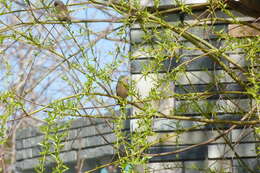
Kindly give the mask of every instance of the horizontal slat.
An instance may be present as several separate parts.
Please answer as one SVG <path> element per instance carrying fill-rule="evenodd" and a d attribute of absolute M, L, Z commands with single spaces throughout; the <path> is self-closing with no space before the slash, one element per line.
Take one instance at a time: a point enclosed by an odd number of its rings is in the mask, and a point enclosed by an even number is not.
<path fill-rule="evenodd" d="M 218 87 L 212 84 L 213 85 L 208 84 L 196 85 L 176 85 L 175 88 L 175 92 L 179 94 L 195 93 L 198 92 L 206 92 L 223 91 L 243 91 L 243 88 L 239 85 L 235 83 L 220 83 Z"/>
<path fill-rule="evenodd" d="M 212 26 L 212 24 L 216 24 L 214 25 L 221 24 L 227 24 L 227 22 L 223 21 L 209 20 L 212 18 L 210 17 L 217 18 L 224 18 L 227 20 L 233 21 L 234 19 L 221 11 L 215 11 L 213 15 L 210 11 L 205 11 L 205 8 L 201 10 L 194 10 L 192 15 L 186 14 L 184 14 L 184 18 L 184 22 L 191 25 L 196 25 L 196 26 L 200 25 L 209 24 Z M 183 15 L 179 11 L 175 13 L 169 13 L 165 14 L 162 18 L 163 19 L 169 23 L 172 24 L 180 23 L 180 15 Z M 234 10 L 228 10 L 235 16 L 237 21 L 255 21 L 255 19 L 251 17 L 246 16 Z M 140 24 L 137 23 L 133 25 L 132 24 L 131 29 L 141 29 Z M 157 26 L 157 27 L 159 26 L 152 23 L 150 23 L 146 25 L 146 28 L 149 28 Z M 201 19 L 208 19 L 208 21 L 199 22 L 199 20 L 203 20 Z"/>
<path fill-rule="evenodd" d="M 93 159 L 104 156 L 108 155 L 112 155 L 116 153 L 115 152 L 114 148 L 110 145 L 105 145 L 107 146 L 104 146 L 88 149 L 81 150 L 80 155 L 79 153 L 79 157 L 85 159 L 83 158 L 88 159 Z"/>
<path fill-rule="evenodd" d="M 198 173 L 207 172 L 208 168 L 207 170 L 208 167 L 207 162 L 206 160 L 202 161 L 184 161 L 184 169 L 185 171 L 183 172 L 188 173 Z"/>
<path fill-rule="evenodd" d="M 88 126 L 96 125 L 102 123 L 106 122 L 105 121 L 101 119 L 97 119 L 93 118 L 94 119 L 84 118 L 80 118 L 78 119 L 77 119 L 73 121 L 72 120 L 71 127 L 72 128 L 78 128 Z"/>
<path fill-rule="evenodd" d="M 243 91 L 241 87 L 235 83 L 233 79 L 223 70 L 217 70 L 215 71 L 197 71 L 181 72 L 177 73 L 175 82 L 173 78 L 172 83 L 169 78 L 167 83 L 161 84 L 162 88 L 156 87 L 156 83 L 161 82 L 159 81 L 164 78 L 164 74 L 149 74 L 145 76 L 141 74 L 132 74 L 132 80 L 136 83 L 135 87 L 139 93 L 142 98 L 148 97 L 151 90 L 153 89 L 158 91 L 158 89 L 165 93 L 165 96 L 173 95 L 175 90 L 176 93 L 183 94 L 191 92 L 197 92 L 210 91 L 208 92 L 217 91 Z M 246 81 L 246 77 L 241 73 L 237 75 L 241 78 L 239 79 Z M 226 96 L 234 97 L 237 94 L 227 95 Z M 176 88 L 174 89 L 174 83 L 175 83 Z M 158 79 L 159 76 L 161 79 Z M 238 71 L 234 71 L 234 73 Z M 217 82 L 217 86 L 215 86 Z"/>
<path fill-rule="evenodd" d="M 195 45 L 189 41 L 187 40 L 186 40 L 182 43 L 184 47 L 182 49 L 182 56 L 198 55 L 202 55 L 205 53 L 201 50 L 203 49 L 200 49 Z M 231 44 L 229 43 L 228 42 L 224 40 L 214 39 L 203 39 L 207 42 L 212 46 L 216 48 L 220 49 L 227 46 L 227 44 Z M 231 49 L 230 52 L 230 53 L 232 53 Z M 229 53 L 229 52 L 225 52 L 225 53 Z M 212 48 L 211 49 L 213 52 Z"/>
<path fill-rule="evenodd" d="M 209 168 L 217 173 L 218 172 L 232 172 L 232 166 L 233 168 L 232 161 L 233 160 L 228 160 L 223 159 L 219 160 L 209 160 L 208 162 Z"/>
<path fill-rule="evenodd" d="M 20 160 L 32 158 L 34 154 L 33 151 L 33 149 L 31 148 L 28 149 L 16 151 L 16 160 L 19 161 Z"/>
<path fill-rule="evenodd" d="M 169 58 L 161 62 L 158 62 L 154 60 L 150 59 L 143 59 L 133 60 L 130 62 L 131 72 L 133 74 L 141 74 L 143 72 L 149 72 L 151 73 L 156 71 L 159 72 L 168 72 L 172 70 L 177 64 L 174 58 Z"/>
<path fill-rule="evenodd" d="M 183 57 L 178 60 L 178 64 L 176 65 L 186 64 L 181 67 L 184 67 L 186 71 L 190 71 L 207 70 L 213 70 L 220 69 L 219 65 L 211 58 L 206 56 L 200 57 L 202 58 L 198 58 L 195 56 L 185 56 L 187 57 Z"/>
<path fill-rule="evenodd" d="M 199 57 L 204 58 L 200 56 L 204 55 L 204 53 L 191 43 L 189 42 L 184 42 L 182 43 L 184 47 L 181 49 L 175 45 L 174 47 L 170 47 L 159 46 L 155 44 L 153 45 L 146 44 L 142 44 L 132 45 L 131 48 L 131 60 L 143 59 L 154 58 L 157 56 L 171 57 L 176 54 L 178 56 L 182 55 L 180 56 L 185 59 L 182 60 L 185 61 L 189 59 Z M 230 46 L 230 42 L 217 40 L 210 40 L 210 42 L 209 43 L 217 48 L 225 48 L 225 52 L 224 52 L 228 57 L 239 65 L 243 67 L 244 66 L 248 66 L 251 64 L 245 60 L 244 55 L 245 53 L 246 55 L 245 49 L 240 48 L 232 49 L 234 48 L 227 49 L 227 46 Z M 227 60 L 220 58 L 221 61 L 227 64 Z M 234 67 L 234 64 L 230 64 L 231 67 Z"/>
<path fill-rule="evenodd" d="M 240 121 L 242 117 L 242 115 L 243 115 L 245 114 L 240 115 L 236 114 L 221 114 L 219 115 L 216 116 L 218 117 L 214 117 L 221 120 L 225 120 Z M 229 124 L 208 124 L 204 127 L 207 129 L 226 129 L 231 127 L 233 125 Z M 235 128 L 242 128 L 245 126 L 239 126 L 239 125 Z"/>
<path fill-rule="evenodd" d="M 16 168 L 19 170 L 23 170 L 32 169 L 36 167 L 34 166 L 39 164 L 39 162 L 38 158 L 33 158 L 35 159 L 28 159 L 21 161 L 16 162 Z"/>
<path fill-rule="evenodd" d="M 180 133 L 181 132 L 159 132 L 155 133 L 155 135 L 147 137 L 150 144 L 154 144 L 153 146 L 182 145 L 196 144 L 199 143 L 212 139 L 220 135 L 221 131 L 220 132 L 216 130 L 204 128 L 204 129 L 199 130 Z M 255 135 L 254 130 L 255 129 L 233 129 L 230 133 L 225 136 L 226 137 L 232 142 L 244 142 L 242 143 L 251 142 L 258 142 L 258 140 Z M 218 140 L 212 142 L 211 144 L 216 143 L 226 143 L 226 142 L 223 138 L 219 138 Z"/>
<path fill-rule="evenodd" d="M 177 85 L 184 85 L 201 84 L 206 84 L 210 83 L 214 81 L 214 77 L 216 73 L 217 72 L 212 71 L 206 72 L 208 71 L 194 71 L 192 72 L 183 72 L 177 73 L 177 80 L 175 81 Z M 224 77 L 226 77 L 225 75 Z M 231 80 L 230 82 L 232 82 Z"/>
<path fill-rule="evenodd" d="M 16 168 L 18 168 L 20 170 L 26 170 L 33 169 L 39 164 L 39 160 L 38 159 L 40 158 L 31 158 L 33 159 L 28 159 L 18 162 L 16 162 Z M 72 162 L 77 160 L 77 152 L 75 151 L 71 151 L 63 153 L 60 154 L 60 158 L 62 159 L 64 163 Z M 54 163 L 54 159 L 50 159 L 49 155 L 46 159 L 46 164 L 50 166 L 50 165 Z"/>
<path fill-rule="evenodd" d="M 168 41 L 185 41 L 186 39 L 180 36 L 176 33 L 172 32 L 170 32 L 171 34 L 169 36 L 169 32 L 165 32 L 165 29 L 162 29 L 158 28 L 155 33 L 153 30 L 154 29 L 147 29 L 149 30 L 145 32 L 140 29 L 131 29 L 130 32 L 131 43 L 133 44 L 140 43 L 149 43 L 149 41 L 164 41 L 165 43 L 165 39 L 168 39 Z M 187 32 L 195 35 L 200 38 L 205 39 L 215 39 L 220 37 L 216 34 L 216 33 L 220 31 L 226 32 L 228 31 L 227 26 L 228 28 L 227 24 L 218 24 L 209 27 L 201 26 L 196 26 L 189 29 L 187 29 Z M 147 34 L 151 34 L 148 40 L 147 35 Z M 180 23 L 180 19 L 178 19 L 179 21 Z"/>
<path fill-rule="evenodd" d="M 99 136 L 95 136 L 84 138 L 79 138 L 75 140 L 71 140 L 61 143 L 65 146 L 62 148 L 60 148 L 63 153 L 66 152 L 68 152 L 72 150 L 78 150 L 80 149 L 88 151 L 87 150 L 93 151 L 91 150 L 98 150 L 98 148 L 103 147 L 109 146 L 116 141 L 116 137 L 114 133 L 112 134 L 103 135 L 103 137 Z M 37 146 L 31 146 L 30 148 L 19 150 L 17 151 L 16 160 L 30 159 L 31 158 L 39 157 L 41 149 L 39 145 Z"/>
<path fill-rule="evenodd" d="M 169 131 L 180 130 L 184 128 L 189 128 L 194 126 L 203 125 L 200 127 L 197 128 L 199 129 L 204 128 L 203 123 L 191 121 L 179 120 L 170 119 L 156 118 L 157 119 L 153 119 L 153 130 L 156 131 Z M 198 116 L 197 118 L 199 118 Z"/>
<path fill-rule="evenodd" d="M 114 133 L 110 133 L 112 134 L 101 135 L 89 137 L 83 138 L 79 138 L 74 140 L 68 141 L 65 142 L 64 150 L 70 150 L 74 149 L 87 148 L 96 147 L 98 146 L 111 144 L 115 142 L 116 141 L 116 137 Z"/>
<path fill-rule="evenodd" d="M 159 162 L 166 161 L 173 161 L 190 160 L 203 160 L 207 158 L 207 146 L 199 146 L 201 147 L 197 147 L 177 154 L 173 154 L 162 156 L 157 156 L 150 159 L 151 162 L 156 162 L 161 161 Z M 171 152 L 179 149 L 182 147 L 153 147 L 147 151 L 152 154 L 155 154 L 167 152 Z"/>
<path fill-rule="evenodd" d="M 211 159 L 215 159 L 222 158 L 220 159 L 227 158 L 235 158 L 235 154 L 234 153 L 227 144 L 214 144 L 206 146 L 201 146 L 196 148 L 176 154 L 172 154 L 163 156 L 154 156 L 150 161 L 154 162 L 161 161 L 172 161 L 191 160 L 203 160 L 207 158 Z M 256 149 L 256 144 L 254 143 L 248 143 L 244 144 L 236 144 L 234 147 L 235 150 L 240 157 L 255 157 L 257 156 Z M 168 152 L 172 152 L 182 148 L 185 148 L 185 146 L 181 146 L 177 147 L 163 146 L 165 147 L 152 147 L 148 150 L 150 154 L 155 154 Z"/>
<path fill-rule="evenodd" d="M 203 100 L 185 101 L 181 100 L 179 101 L 175 101 L 175 107 L 176 113 L 192 114 L 195 113 L 208 113 L 212 112 L 219 113 L 228 113 L 245 112 L 249 111 L 251 107 L 251 100 L 249 99 L 231 99 L 229 100 Z"/>
<path fill-rule="evenodd" d="M 232 61 L 233 59 L 233 62 L 241 66 L 241 67 L 245 67 L 250 65 L 250 64 L 246 59 L 244 54 L 240 54 L 239 53 L 235 54 L 230 54 L 229 57 Z M 230 67 L 235 67 L 235 65 L 230 63 Z"/>
<path fill-rule="evenodd" d="M 258 36 L 260 35 L 260 31 L 248 26 L 235 24 L 232 24 L 228 25 L 228 32 L 230 36 L 237 37 L 243 37 L 254 36 Z M 256 28 L 260 28 L 260 23 L 253 23 L 252 25 L 256 27 Z"/>
<path fill-rule="evenodd" d="M 103 119 L 99 118 L 93 118 L 90 122 L 90 118 L 80 118 L 72 121 L 70 128 L 71 135 L 70 133 L 69 136 L 71 139 L 77 135 L 77 130 L 81 129 L 85 127 L 90 127 L 91 130 L 94 127 L 103 129 L 104 124 L 105 124 L 108 122 Z M 37 127 L 30 127 L 28 128 L 20 129 L 17 131 L 16 140 L 24 139 L 39 136 L 43 134 L 44 133 L 41 133 L 39 128 Z M 106 116 L 110 116 L 113 114 L 111 113 L 107 113 L 103 115 Z M 119 111 L 115 111 L 114 114 L 115 115 L 119 115 L 120 113 Z M 130 115 L 131 111 L 130 109 L 127 109 L 127 114 Z M 59 122 L 58 124 L 62 125 L 65 122 Z M 85 135 L 87 134 L 89 133 L 85 133 Z"/>
<path fill-rule="evenodd" d="M 165 60 L 160 62 L 160 61 L 152 59 L 143 59 L 133 60 L 130 62 L 131 68 L 131 73 L 134 74 L 139 74 L 145 71 L 154 72 L 155 72 L 155 70 L 159 72 L 169 72 L 173 70 L 175 68 L 182 63 L 189 61 L 192 58 L 182 58 L 178 60 L 175 58 L 166 58 Z M 216 69 L 217 65 L 211 59 L 207 57 L 205 57 L 200 59 L 199 59 L 190 63 L 185 66 L 187 71 L 194 70 L 209 70 Z M 158 69 L 159 66 L 161 66 L 162 67 Z"/>
<path fill-rule="evenodd" d="M 209 57 L 204 56 L 206 57 L 199 58 L 192 56 L 184 57 L 176 59 L 175 57 L 171 58 L 166 58 L 166 57 L 161 60 L 156 59 L 152 58 L 138 59 L 131 60 L 130 65 L 132 74 L 140 74 L 144 72 L 151 72 L 149 73 L 156 72 L 169 72 L 180 65 L 183 65 L 180 67 L 185 68 L 186 71 L 195 71 L 216 70 L 220 70 L 221 68 L 213 59 Z M 235 60 L 235 62 L 240 62 L 237 64 L 245 66 L 242 57 L 232 55 L 231 59 Z M 225 62 L 227 61 L 222 60 Z M 233 64 L 232 67 L 234 67 Z"/>
<path fill-rule="evenodd" d="M 195 71 L 181 72 L 177 73 L 177 80 L 174 82 L 178 85 L 204 84 L 215 83 L 235 83 L 234 79 L 233 79 L 223 70 L 216 70 L 214 71 Z M 245 75 L 241 72 L 237 70 L 233 70 L 233 73 L 242 81 L 247 81 L 247 79 Z"/>
<path fill-rule="evenodd" d="M 212 24 L 211 17 L 216 18 L 225 18 L 227 20 L 233 21 L 234 19 L 233 17 L 219 10 L 220 11 L 216 11 L 213 13 L 209 10 L 207 13 L 205 10 L 204 8 L 204 10 L 196 11 L 193 12 L 193 15 L 186 15 L 184 19 L 184 21 L 190 24 L 194 23 L 198 24 L 197 18 L 198 19 L 209 19 L 207 23 L 208 24 Z M 255 19 L 251 17 L 246 16 L 240 13 L 235 10 L 230 9 L 229 11 L 235 16 L 237 21 L 254 21 Z M 218 24 L 225 23 L 227 22 L 221 21 L 217 21 L 213 20 L 214 24 Z M 205 24 L 205 22 L 204 22 L 200 24 Z"/>
<path fill-rule="evenodd" d="M 196 122 L 192 121 L 178 120 L 169 119 L 157 118 L 155 119 L 153 119 L 153 130 L 157 132 L 167 132 L 179 130 L 186 128 L 194 127 L 200 125 L 200 126 L 195 129 L 205 130 L 220 129 L 225 129 L 230 128 L 231 125 L 229 124 L 210 124 L 204 125 L 204 123 Z M 215 118 L 222 120 L 232 120 L 239 121 L 242 117 L 241 115 L 233 114 L 221 114 L 216 116 Z M 201 118 L 203 117 L 197 116 L 191 116 L 197 118 Z M 134 122 L 131 122 L 131 125 L 134 125 Z M 239 126 L 237 126 L 237 128 L 242 128 Z M 188 116 L 190 115 L 185 115 Z"/>
<path fill-rule="evenodd" d="M 163 6 L 173 6 L 177 5 L 176 1 L 170 0 L 160 0 L 159 2 L 161 3 L 158 5 Z M 154 0 L 141 0 L 140 3 L 143 6 L 148 7 L 152 7 L 156 4 L 154 4 Z M 207 0 L 182 0 L 183 3 L 188 4 L 194 4 L 203 3 L 207 2 Z"/>
<path fill-rule="evenodd" d="M 95 126 L 91 126 L 82 128 L 77 130 L 73 129 L 68 131 L 68 138 L 67 136 L 66 140 L 73 140 L 86 137 L 89 137 L 90 140 L 92 136 L 99 136 L 100 134 L 101 133 L 105 135 L 105 134 L 112 133 L 113 130 L 108 124 L 104 123 L 103 124 L 99 124 Z M 29 138 L 19 140 L 19 145 L 17 149 L 30 148 L 28 147 L 38 146 L 39 143 L 43 140 L 44 136 L 40 135 L 41 136 L 37 136 Z M 113 127 L 112 123 L 111 126 Z"/>
<path fill-rule="evenodd" d="M 143 45 L 141 46 L 137 45 L 135 46 L 131 46 L 131 53 L 130 51 L 132 59 L 145 58 L 149 58 L 154 56 L 152 55 L 150 50 L 152 49 L 151 45 Z"/>
<path fill-rule="evenodd" d="M 252 159 L 248 158 L 249 159 L 245 158 L 241 159 L 242 160 L 234 159 L 233 160 L 233 167 L 234 173 L 245 173 L 249 172 L 247 168 L 241 164 L 241 160 L 245 163 L 246 167 L 247 166 L 252 169 L 254 173 L 258 173 L 259 171 L 260 166 L 258 165 L 260 165 L 260 161 L 259 157 L 257 158 L 250 158 Z"/>
<path fill-rule="evenodd" d="M 182 145 L 195 144 L 203 142 L 213 138 L 219 135 L 220 134 L 216 131 L 203 129 L 204 130 L 191 131 L 182 133 L 178 132 L 179 133 L 174 132 L 166 133 L 157 133 L 153 136 L 148 137 L 148 141 L 151 143 L 156 143 L 154 144 L 158 146 L 169 145 Z M 218 140 L 213 142 L 216 143 L 221 143 L 226 142 L 221 138 Z M 231 135 L 227 135 L 229 136 L 230 139 L 231 137 Z"/>
<path fill-rule="evenodd" d="M 132 74 L 139 74 L 145 71 L 154 72 L 156 71 L 161 72 L 168 72 L 172 70 L 182 64 L 183 64 L 182 67 L 187 71 L 211 70 L 219 70 L 220 66 L 211 58 L 206 56 L 199 58 L 195 56 L 187 56 L 180 58 L 176 59 L 176 57 L 170 58 L 165 58 L 161 60 L 160 61 L 153 58 L 140 58 L 134 59 L 130 61 L 131 71 Z M 244 54 L 230 54 L 229 57 L 234 62 L 242 67 L 245 67 L 250 65 L 248 61 L 245 58 Z M 234 65 L 230 63 L 229 62 L 230 67 L 234 67 Z M 227 61 L 223 60 L 224 63 L 227 64 Z"/>
<path fill-rule="evenodd" d="M 26 138 L 35 136 L 42 135 L 42 134 L 38 128 L 34 127 L 28 127 L 30 128 L 20 129 L 18 130 L 16 136 L 16 140 L 18 140 Z"/>
<path fill-rule="evenodd" d="M 86 137 L 85 138 L 79 137 L 76 139 L 71 140 L 67 140 L 61 144 L 65 145 L 64 146 L 64 148 L 60 148 L 62 152 L 76 149 L 93 148 L 104 145 L 108 145 L 113 143 L 116 141 L 116 137 L 114 133 L 110 133 L 112 134 L 106 134 L 102 136 L 100 135 L 96 136 Z M 19 148 L 21 149 L 17 150 L 17 160 L 26 159 L 40 156 L 40 153 L 39 153 L 41 150 L 40 145 L 37 144 L 41 142 L 41 140 L 36 143 L 34 138 L 29 139 L 33 142 L 32 144 L 28 144 L 23 146 L 25 148 Z"/>
<path fill-rule="evenodd" d="M 236 129 L 232 130 L 231 134 L 232 136 L 232 142 L 254 142 L 258 141 L 259 143 L 258 138 L 259 140 L 260 135 L 255 132 L 255 129 L 251 128 L 244 128 L 242 129 Z"/>
<path fill-rule="evenodd" d="M 235 156 L 235 154 L 230 147 L 226 144 L 212 144 L 214 145 L 209 145 L 208 148 L 209 155 L 208 156 L 209 159 L 226 158 L 234 158 Z M 244 144 L 238 144 L 234 146 L 235 152 L 237 152 L 238 155 L 243 158 L 244 157 L 255 157 L 257 156 L 256 149 L 256 144 L 254 143 L 246 143 Z"/>
<path fill-rule="evenodd" d="M 36 146 L 44 139 L 44 136 L 40 135 L 42 136 L 38 136 L 34 137 L 21 140 L 22 144 L 22 147 L 21 148 L 17 148 L 18 150 L 23 148 L 27 148 L 31 147 Z"/>
<path fill-rule="evenodd" d="M 79 129 L 77 134 L 79 138 L 82 137 L 92 136 L 99 135 L 101 132 L 102 134 L 111 133 L 113 130 L 111 128 L 112 125 L 113 127 L 112 122 L 110 125 L 106 123 L 102 123 L 104 124 L 99 124 L 95 126 L 84 127 L 84 128 Z"/>
<path fill-rule="evenodd" d="M 244 91 L 244 89 L 239 85 L 235 83 L 221 83 L 217 86 L 213 84 L 190 85 L 179 85 L 175 86 L 175 92 L 179 94 L 195 93 L 200 92 L 215 92 L 217 93 L 223 91 Z M 239 99 L 248 98 L 248 95 L 237 94 L 233 93 L 234 94 L 216 94 L 209 97 L 206 99 L 216 99 L 220 98 L 225 99 L 235 99 L 235 98 Z"/>
<path fill-rule="evenodd" d="M 181 162 L 163 162 L 159 163 L 149 163 L 147 164 L 148 170 L 148 172 L 153 173 L 174 173 L 172 172 L 177 173 L 183 173 L 182 171 L 183 167 L 183 163 Z"/>

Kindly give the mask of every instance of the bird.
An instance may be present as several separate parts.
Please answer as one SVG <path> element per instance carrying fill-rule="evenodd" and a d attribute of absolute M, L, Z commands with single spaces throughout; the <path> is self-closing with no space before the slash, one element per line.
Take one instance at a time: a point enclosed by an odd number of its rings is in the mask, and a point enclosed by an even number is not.
<path fill-rule="evenodd" d="M 56 16 L 58 19 L 58 20 L 62 21 L 66 21 L 70 23 L 71 23 L 71 18 L 69 14 L 68 8 L 67 7 L 63 2 L 59 0 L 55 0 L 54 2 L 54 6 L 56 11 Z"/>
<path fill-rule="evenodd" d="M 116 87 L 116 95 L 119 97 L 123 99 L 126 99 L 128 97 L 129 93 L 129 85 L 128 80 L 129 80 L 128 76 L 123 75 L 119 77 Z"/>

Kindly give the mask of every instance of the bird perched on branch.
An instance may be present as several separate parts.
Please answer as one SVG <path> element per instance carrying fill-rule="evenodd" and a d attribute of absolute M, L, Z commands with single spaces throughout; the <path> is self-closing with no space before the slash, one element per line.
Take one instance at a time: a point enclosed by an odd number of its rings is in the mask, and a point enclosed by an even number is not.
<path fill-rule="evenodd" d="M 116 88 L 116 95 L 121 98 L 123 99 L 127 98 L 129 93 L 128 94 L 129 90 L 129 85 L 128 80 L 129 80 L 128 76 L 123 76 L 125 75 L 121 76 L 120 76 L 117 83 Z"/>
<path fill-rule="evenodd" d="M 67 7 L 63 2 L 59 0 L 55 0 L 54 2 L 54 6 L 56 11 L 56 17 L 61 21 L 66 21 L 70 23 L 71 23 L 71 18 L 69 14 L 68 8 Z"/>

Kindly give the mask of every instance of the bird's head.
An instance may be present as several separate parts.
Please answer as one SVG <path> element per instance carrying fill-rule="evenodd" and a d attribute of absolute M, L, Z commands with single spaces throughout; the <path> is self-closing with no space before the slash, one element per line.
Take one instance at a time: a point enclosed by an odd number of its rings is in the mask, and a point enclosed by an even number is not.
<path fill-rule="evenodd" d="M 120 76 L 118 81 L 122 82 L 127 84 L 129 81 L 129 77 L 125 75 L 121 75 L 123 76 Z"/>
<path fill-rule="evenodd" d="M 55 0 L 54 3 L 55 8 L 57 6 L 63 5 L 63 2 L 59 0 Z"/>

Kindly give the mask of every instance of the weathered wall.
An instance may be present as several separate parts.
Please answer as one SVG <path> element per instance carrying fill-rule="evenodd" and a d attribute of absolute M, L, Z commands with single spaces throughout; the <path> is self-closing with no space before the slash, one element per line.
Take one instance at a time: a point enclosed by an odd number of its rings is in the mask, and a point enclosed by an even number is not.
<path fill-rule="evenodd" d="M 223 137 L 206 145 L 199 146 L 181 153 L 150 158 L 149 171 L 154 172 L 193 173 L 206 171 L 208 167 L 215 169 L 217 173 L 222 171 L 236 173 L 248 172 L 241 165 L 237 159 L 238 155 L 255 173 L 259 171 L 260 160 L 257 155 L 257 148 L 260 144 L 255 135 L 254 129 L 248 126 L 242 127 L 238 127 L 225 136 L 231 143 L 234 148 L 233 152 Z M 179 62 L 174 62 L 174 58 L 166 60 L 163 67 L 159 70 L 159 74 L 151 72 L 144 78 L 142 73 L 148 66 L 152 67 L 154 59 L 147 48 L 151 48 L 156 49 L 156 44 L 151 45 L 145 43 L 144 37 L 144 33 L 138 24 L 132 27 L 130 32 L 132 56 L 131 69 L 132 80 L 136 82 L 140 94 L 144 97 L 148 96 L 157 78 L 163 78 L 164 74 L 170 71 L 180 64 L 191 60 L 197 56 L 204 53 L 199 50 L 178 50 L 178 53 L 183 55 Z M 172 81 L 171 87 L 170 91 L 181 94 L 190 92 L 217 91 L 243 91 L 243 89 L 231 78 L 208 56 L 203 57 L 195 60 L 187 66 L 186 72 L 182 73 L 177 81 Z M 162 119 L 154 119 L 153 128 L 156 132 L 155 136 L 150 137 L 151 142 L 173 135 L 166 140 L 154 146 L 150 149 L 150 153 L 161 153 L 173 151 L 206 141 L 219 135 L 219 131 L 226 129 L 231 126 L 215 125 L 203 125 L 191 131 L 181 134 L 178 139 L 174 135 L 180 127 L 189 128 L 197 124 L 203 124 L 189 121 L 182 121 Z M 184 107 L 186 116 L 200 117 L 200 113 L 193 109 L 191 105 L 199 105 L 201 109 L 206 110 L 209 102 L 220 119 L 227 120 L 240 120 L 242 115 L 230 114 L 226 112 L 236 112 L 238 108 L 246 112 L 252 109 L 254 102 L 245 96 L 234 94 L 226 95 L 215 95 L 203 101 L 190 101 L 171 98 L 154 103 L 154 105 L 157 109 L 166 114 L 173 110 L 177 110 L 180 106 Z M 195 35 L 208 41 L 217 48 L 222 47 L 227 44 L 225 40 L 218 40 L 218 36 L 213 33 L 214 30 L 222 30 L 226 33 L 230 33 L 228 29 L 234 25 L 218 22 L 206 29 L 201 26 L 193 27 L 187 31 Z M 234 61 L 243 67 L 250 65 L 245 61 L 245 57 L 239 49 L 227 53 Z M 166 19 L 173 24 L 179 22 L 182 14 L 177 13 L 165 14 Z M 194 23 L 194 16 L 184 15 L 184 22 L 189 23 Z M 138 130 L 137 120 L 131 120 L 131 131 Z M 242 21 L 250 21 L 252 18 L 244 16 L 238 13 L 234 12 Z M 195 48 L 194 46 L 183 38 L 180 38 L 184 45 Z M 229 17 L 221 12 L 217 12 L 215 17 L 224 17 L 229 20 Z M 214 85 L 217 75 L 222 75 L 223 77 Z M 170 5 L 168 1 L 161 1 L 165 8 Z M 234 66 L 223 60 L 226 65 L 235 70 Z M 199 16 L 205 11 L 196 11 L 195 15 Z M 138 113 L 139 109 L 133 108 L 133 114 Z M 238 74 L 239 78 L 244 79 L 243 73 Z M 164 30 L 157 29 L 164 35 Z M 148 33 L 153 34 L 152 27 Z M 240 35 L 242 34 L 234 33 Z"/>
<path fill-rule="evenodd" d="M 68 137 L 63 142 L 65 146 L 62 150 L 61 157 L 66 164 L 70 167 L 70 172 L 75 172 L 74 167 L 75 169 L 76 163 L 78 158 L 85 159 L 84 168 L 81 170 L 87 170 L 95 168 L 110 161 L 115 153 L 115 151 L 113 147 L 113 143 L 116 139 L 113 133 L 113 123 L 104 120 L 98 119 L 90 119 L 80 118 L 72 121 L 70 129 L 68 129 Z M 17 131 L 16 146 L 16 161 L 17 159 L 16 169 L 25 172 L 33 172 L 38 162 L 40 156 L 39 152 L 41 151 L 39 143 L 42 141 L 44 136 L 40 133 L 38 128 L 29 128 Z M 125 122 L 125 130 L 129 130 L 129 123 Z M 53 162 L 49 161 L 46 166 L 51 168 Z M 48 172 L 51 172 L 50 168 Z"/>

